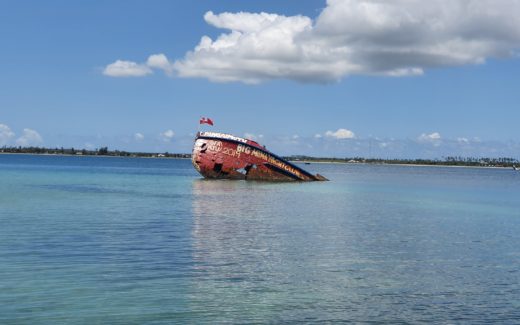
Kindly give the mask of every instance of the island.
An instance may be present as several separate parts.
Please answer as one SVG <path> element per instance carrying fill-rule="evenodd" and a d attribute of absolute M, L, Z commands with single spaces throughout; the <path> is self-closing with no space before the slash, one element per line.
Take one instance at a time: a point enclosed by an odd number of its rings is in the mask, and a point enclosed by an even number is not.
<path fill-rule="evenodd" d="M 385 158 L 347 157 L 317 157 L 302 155 L 293 155 L 281 157 L 287 160 L 298 163 L 340 163 L 357 164 L 361 163 L 368 164 L 387 164 L 410 165 L 454 166 L 481 167 L 494 167 L 511 168 L 520 165 L 520 160 L 515 158 L 507 157 L 492 158 L 488 157 L 473 157 L 451 156 L 443 157 L 436 159 L 425 159 L 421 158 L 413 159 Z M 9 147 L 5 146 L 0 148 L 0 154 L 31 154 L 54 155 L 96 156 L 127 157 L 160 158 L 191 159 L 191 153 L 149 152 L 130 152 L 122 150 L 109 150 L 107 146 L 95 149 L 55 148 L 35 147 L 23 147 L 19 146 Z"/>

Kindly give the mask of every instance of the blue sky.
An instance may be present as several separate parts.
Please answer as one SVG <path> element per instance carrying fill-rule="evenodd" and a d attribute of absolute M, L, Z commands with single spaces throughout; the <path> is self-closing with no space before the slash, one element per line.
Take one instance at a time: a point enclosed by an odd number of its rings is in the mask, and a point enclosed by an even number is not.
<path fill-rule="evenodd" d="M 280 154 L 306 154 L 319 156 L 440 157 L 447 155 L 520 157 L 520 140 L 518 134 L 520 91 L 520 24 L 516 18 L 520 13 L 520 1 L 500 0 L 416 2 L 364 0 L 293 1 L 4 1 L 0 2 L 1 73 L 0 78 L 0 145 L 31 145 L 85 148 L 107 146 L 113 150 L 190 152 L 200 115 L 211 117 L 215 122 L 214 130 L 252 137 Z"/>

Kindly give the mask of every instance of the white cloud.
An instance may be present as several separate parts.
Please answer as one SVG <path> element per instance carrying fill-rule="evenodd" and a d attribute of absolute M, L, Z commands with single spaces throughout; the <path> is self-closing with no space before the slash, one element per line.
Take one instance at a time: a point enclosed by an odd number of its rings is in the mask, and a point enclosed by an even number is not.
<path fill-rule="evenodd" d="M 419 141 L 434 141 L 439 140 L 441 139 L 441 135 L 437 132 L 436 132 L 429 134 L 424 134 L 426 133 L 421 134 L 418 138 Z"/>
<path fill-rule="evenodd" d="M 15 133 L 11 131 L 11 130 L 8 126 L 4 124 L 0 124 L 0 145 L 2 146 L 7 145 L 10 141 L 15 135 Z"/>
<path fill-rule="evenodd" d="M 317 139 L 322 138 L 322 135 L 320 134 L 315 134 L 314 137 L 315 138 Z"/>
<path fill-rule="evenodd" d="M 106 66 L 103 72 L 104 75 L 112 77 L 141 77 L 146 76 L 153 73 L 153 69 L 159 69 L 164 71 L 167 75 L 172 75 L 173 71 L 173 64 L 169 62 L 169 61 L 165 55 L 161 53 L 162 54 L 156 54 L 150 55 L 145 63 L 137 63 L 132 61 L 128 61 L 118 60 Z"/>
<path fill-rule="evenodd" d="M 159 135 L 160 139 L 165 142 L 170 142 L 173 138 L 175 135 L 174 131 L 170 129 L 163 132 Z"/>
<path fill-rule="evenodd" d="M 287 16 L 277 14 L 240 12 L 215 14 L 209 10 L 204 16 L 204 20 L 214 27 L 227 30 L 214 40 L 207 36 L 202 36 L 198 45 L 181 59 L 172 62 L 163 54 L 152 54 L 145 63 L 119 60 L 105 67 L 103 73 L 108 76 L 119 77 L 139 77 L 153 73 L 153 69 L 160 69 L 172 76 L 175 71 L 179 77 L 198 77 L 217 82 L 233 82 L 256 83 L 273 79 L 289 79 L 301 82 L 331 82 L 354 74 L 383 75 L 395 77 L 421 75 L 429 68 L 484 63 L 487 58 L 516 57 L 520 46 L 520 21 L 517 17 L 520 11 L 520 0 L 437 0 L 433 1 L 413 0 L 328 0 L 326 6 L 315 20 L 303 15 Z"/>
<path fill-rule="evenodd" d="M 346 129 L 341 128 L 336 131 L 327 131 L 325 134 L 325 136 L 334 138 L 339 139 L 350 139 L 355 138 L 355 134 L 351 131 Z"/>
<path fill-rule="evenodd" d="M 163 54 L 155 54 L 148 57 L 147 63 L 146 63 L 148 67 L 162 70 L 166 73 L 170 75 L 173 73 L 173 64 L 168 61 L 167 57 Z"/>
<path fill-rule="evenodd" d="M 144 139 L 144 135 L 141 133 L 135 133 L 134 135 L 134 139 L 137 141 L 142 141 Z"/>
<path fill-rule="evenodd" d="M 423 133 L 417 138 L 418 142 L 425 143 L 429 143 L 435 146 L 440 146 L 441 142 L 441 136 L 438 132 L 434 132 L 430 134 Z"/>
<path fill-rule="evenodd" d="M 246 133 L 248 132 L 244 133 L 244 138 L 249 139 L 256 141 L 260 140 L 264 138 L 264 135 L 260 134 L 258 135 L 251 133 Z"/>
<path fill-rule="evenodd" d="M 271 79 L 290 79 L 302 82 L 336 81 L 348 75 L 359 74 L 398 76 L 420 75 L 428 68 L 483 63 L 487 58 L 512 56 L 514 51 L 520 47 L 520 20 L 516 18 L 520 12 L 520 0 L 437 0 L 433 1 L 411 0 L 328 0 L 327 5 L 315 20 L 305 16 L 285 16 L 276 14 L 239 12 L 215 14 L 210 11 L 203 16 L 207 23 L 215 27 L 228 30 L 214 40 L 204 35 L 196 48 L 187 53 L 183 59 L 175 61 L 174 68 L 180 77 L 200 77 L 219 82 L 239 81 L 246 83 L 256 83 Z"/>
<path fill-rule="evenodd" d="M 470 142 L 469 139 L 468 139 L 464 137 L 459 137 L 458 139 L 457 137 L 457 142 L 460 144 L 468 144 Z"/>
<path fill-rule="evenodd" d="M 152 73 L 152 70 L 148 66 L 129 61 L 118 60 L 113 63 L 106 66 L 103 72 L 104 75 L 114 77 L 138 77 L 145 76 Z"/>
<path fill-rule="evenodd" d="M 24 147 L 27 146 L 35 146 L 40 144 L 43 143 L 43 139 L 37 131 L 31 129 L 25 128 L 21 137 L 19 137 L 16 141 L 16 145 Z"/>

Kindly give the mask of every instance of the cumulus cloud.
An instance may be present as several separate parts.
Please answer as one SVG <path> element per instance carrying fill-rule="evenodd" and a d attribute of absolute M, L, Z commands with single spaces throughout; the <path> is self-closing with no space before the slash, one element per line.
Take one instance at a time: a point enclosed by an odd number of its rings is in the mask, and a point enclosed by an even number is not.
<path fill-rule="evenodd" d="M 411 0 L 328 0 L 326 6 L 315 20 L 305 16 L 288 16 L 264 13 L 220 13 L 206 12 L 204 20 L 213 27 L 228 30 L 214 40 L 204 35 L 195 49 L 187 53 L 183 59 L 175 61 L 174 68 L 180 77 L 200 77 L 219 82 L 239 81 L 246 83 L 256 83 L 271 79 L 290 79 L 302 82 L 319 82 L 336 81 L 348 75 L 360 74 L 396 76 L 421 75 L 428 68 L 483 63 L 489 57 L 510 57 L 516 49 L 520 48 L 520 20 L 516 18 L 520 12 L 520 0 L 437 0 L 433 1 Z"/>
<path fill-rule="evenodd" d="M 175 135 L 174 131 L 170 129 L 165 131 L 161 133 L 160 133 L 159 137 L 162 141 L 166 142 L 170 142 L 173 138 Z"/>
<path fill-rule="evenodd" d="M 468 144 L 470 142 L 469 139 L 468 139 L 464 137 L 459 137 L 458 139 L 457 137 L 457 142 L 460 144 Z"/>
<path fill-rule="evenodd" d="M 260 134 L 258 135 L 251 133 L 244 133 L 244 138 L 256 141 L 263 139 L 264 135 Z"/>
<path fill-rule="evenodd" d="M 227 12 L 216 14 L 209 10 L 204 16 L 205 23 L 225 31 L 214 39 L 203 35 L 198 45 L 182 58 L 172 62 L 163 54 L 152 54 L 145 63 L 118 60 L 106 67 L 103 73 L 108 76 L 119 77 L 132 77 L 145 76 L 157 69 L 183 77 L 198 77 L 217 82 L 232 82 L 255 83 L 275 79 L 288 79 L 300 82 L 326 82 L 337 81 L 349 75 L 383 75 L 395 77 L 421 75 L 430 68 L 484 63 L 488 58 L 500 58 L 518 55 L 520 47 L 520 0 L 436 0 L 432 1 L 416 0 L 328 0 L 325 7 L 315 19 L 303 15 L 287 16 L 271 13 Z"/>
<path fill-rule="evenodd" d="M 11 131 L 10 127 L 4 124 L 0 124 L 0 146 L 7 145 L 10 141 L 15 135 L 15 133 Z"/>
<path fill-rule="evenodd" d="M 341 128 L 336 131 L 327 131 L 325 134 L 326 137 L 329 137 L 337 139 L 351 139 L 355 138 L 355 134 L 351 131 L 346 129 Z"/>
<path fill-rule="evenodd" d="M 184 59 L 178 60 L 173 64 L 180 77 L 201 77 L 218 82 L 241 81 L 247 83 L 257 83 L 263 80 L 283 77 L 300 74 L 303 79 L 307 73 L 303 70 L 316 69 L 310 66 L 305 69 L 298 60 L 302 53 L 299 45 L 294 37 L 312 29 L 312 21 L 309 17 L 299 16 L 286 17 L 281 15 L 264 13 L 224 13 L 217 15 L 210 11 L 205 14 L 204 18 L 207 23 L 216 27 L 230 30 L 230 32 L 220 35 L 214 42 L 209 36 L 203 36 L 197 47 L 192 51 L 187 53 Z"/>
<path fill-rule="evenodd" d="M 163 54 L 154 54 L 150 55 L 145 63 L 138 63 L 131 61 L 116 60 L 115 62 L 108 65 L 104 68 L 103 73 L 104 75 L 112 77 L 141 77 L 146 76 L 153 73 L 153 69 L 158 69 L 163 70 L 166 74 L 171 75 L 173 72 L 173 64 L 169 62 L 168 58 Z"/>
<path fill-rule="evenodd" d="M 24 147 L 27 146 L 35 146 L 40 144 L 43 143 L 43 139 L 37 131 L 31 129 L 25 128 L 21 137 L 19 137 L 16 141 L 16 145 Z"/>
<path fill-rule="evenodd" d="M 432 141 L 439 140 L 441 139 L 441 135 L 437 132 L 436 132 L 429 134 L 424 134 L 426 133 L 421 134 L 418 138 L 419 141 Z"/>
<path fill-rule="evenodd" d="M 118 60 L 106 66 L 103 72 L 104 75 L 114 77 L 138 77 L 145 76 L 152 73 L 152 70 L 146 65 L 140 64 L 130 61 Z"/>
<path fill-rule="evenodd" d="M 435 146 L 439 146 L 441 143 L 441 137 L 440 133 L 436 132 L 432 132 L 434 133 L 428 134 L 424 133 L 420 135 L 417 139 L 418 142 L 423 143 L 430 143 Z"/>
<path fill-rule="evenodd" d="M 134 139 L 137 141 L 142 141 L 144 139 L 144 135 L 141 133 L 135 133 L 134 135 Z"/>
<path fill-rule="evenodd" d="M 164 71 L 166 73 L 170 75 L 173 73 L 173 64 L 168 61 L 167 57 L 163 54 L 155 54 L 150 56 L 149 55 L 148 61 L 147 59 L 146 65 L 151 68 L 160 69 Z"/>

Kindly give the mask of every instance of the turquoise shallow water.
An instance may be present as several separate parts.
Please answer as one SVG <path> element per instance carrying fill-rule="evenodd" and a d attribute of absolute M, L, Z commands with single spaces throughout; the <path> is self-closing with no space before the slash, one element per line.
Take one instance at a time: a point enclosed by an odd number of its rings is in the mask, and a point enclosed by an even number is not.
<path fill-rule="evenodd" d="M 0 323 L 53 324 L 94 323 L 149 324 L 170 323 L 262 323 L 344 321 L 367 322 L 520 323 L 520 173 L 511 170 L 489 169 L 313 164 L 304 167 L 327 176 L 331 182 L 274 184 L 237 181 L 208 181 L 200 179 L 188 160 L 0 155 Z"/>

